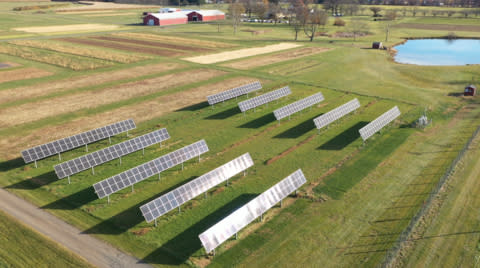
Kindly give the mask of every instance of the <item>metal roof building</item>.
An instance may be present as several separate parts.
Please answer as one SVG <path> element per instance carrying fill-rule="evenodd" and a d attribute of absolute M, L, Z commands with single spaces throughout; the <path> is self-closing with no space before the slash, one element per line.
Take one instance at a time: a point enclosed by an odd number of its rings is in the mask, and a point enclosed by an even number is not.
<path fill-rule="evenodd" d="M 221 11 L 217 10 L 196 10 L 188 13 L 187 12 L 188 20 L 189 21 L 207 21 L 220 20 L 224 20 L 225 18 L 225 13 Z"/>
<path fill-rule="evenodd" d="M 161 26 L 179 24 L 186 24 L 188 20 L 188 18 L 186 14 L 182 12 L 174 12 L 172 13 L 151 13 L 146 15 L 143 19 L 144 25 L 147 25 L 154 26 L 152 25 Z"/>

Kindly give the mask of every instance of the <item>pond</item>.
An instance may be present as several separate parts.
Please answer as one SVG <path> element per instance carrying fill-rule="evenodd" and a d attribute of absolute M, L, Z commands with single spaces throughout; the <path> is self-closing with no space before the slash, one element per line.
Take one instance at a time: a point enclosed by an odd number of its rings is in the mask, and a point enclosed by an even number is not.
<path fill-rule="evenodd" d="M 420 39 L 418 40 L 409 40 L 404 44 L 396 46 L 395 49 L 398 51 L 395 57 L 395 61 L 401 63 L 421 65 L 440 66 L 465 65 L 470 64 L 480 64 L 480 40 L 472 39 L 458 39 L 454 40 L 440 39 Z"/>

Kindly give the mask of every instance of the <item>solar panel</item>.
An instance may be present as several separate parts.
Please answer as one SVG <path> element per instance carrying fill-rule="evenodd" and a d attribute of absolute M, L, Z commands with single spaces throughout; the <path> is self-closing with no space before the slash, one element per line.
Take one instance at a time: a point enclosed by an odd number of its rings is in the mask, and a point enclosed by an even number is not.
<path fill-rule="evenodd" d="M 254 164 L 252 159 L 248 152 L 241 156 L 195 179 L 171 191 L 140 207 L 142 214 L 147 222 L 150 222 L 172 210 L 178 207 L 197 196 L 203 193 L 243 171 L 250 167 Z"/>
<path fill-rule="evenodd" d="M 317 129 L 320 129 L 330 124 L 335 121 L 352 112 L 359 108 L 360 106 L 358 99 L 354 99 L 326 113 L 318 117 L 313 120 L 315 125 Z"/>
<path fill-rule="evenodd" d="M 361 136 L 364 141 L 370 137 L 399 116 L 400 116 L 401 113 L 397 106 L 396 106 L 391 109 L 383 114 L 367 125 L 359 130 L 359 132 Z"/>
<path fill-rule="evenodd" d="M 274 111 L 274 114 L 277 120 L 280 120 L 302 110 L 312 106 L 324 100 L 324 96 L 320 92 L 313 95 L 285 106 Z"/>
<path fill-rule="evenodd" d="M 201 234 L 200 233 L 199 237 L 207 253 L 211 252 L 213 250 L 226 240 L 246 226 L 251 222 L 297 189 L 307 181 L 301 169 L 299 169 L 260 195 L 232 213 L 217 223 Z"/>
<path fill-rule="evenodd" d="M 243 95 L 255 91 L 260 90 L 262 87 L 259 81 L 258 81 L 244 85 L 213 95 L 207 96 L 207 98 L 209 105 L 211 105 Z"/>
<path fill-rule="evenodd" d="M 151 145 L 159 143 L 170 138 L 169 132 L 164 128 L 126 141 L 80 157 L 71 160 L 54 166 L 54 169 L 59 179 L 78 173 L 82 171 L 104 163 L 120 157 L 142 149 Z"/>
<path fill-rule="evenodd" d="M 124 121 L 119 122 L 99 128 L 68 137 L 61 139 L 25 150 L 21 152 L 23 158 L 26 164 L 41 159 L 63 152 L 94 142 L 98 141 L 135 128 L 137 127 L 132 119 L 129 119 Z"/>
<path fill-rule="evenodd" d="M 102 198 L 116 192 L 133 185 L 143 180 L 170 168 L 209 151 L 208 147 L 205 141 L 201 140 L 170 153 L 138 166 L 124 172 L 118 174 L 94 184 L 93 186 L 95 191 L 99 198 Z"/>
<path fill-rule="evenodd" d="M 287 86 L 267 93 L 247 100 L 238 103 L 241 113 L 259 106 L 288 95 L 291 94 L 291 89 Z"/>

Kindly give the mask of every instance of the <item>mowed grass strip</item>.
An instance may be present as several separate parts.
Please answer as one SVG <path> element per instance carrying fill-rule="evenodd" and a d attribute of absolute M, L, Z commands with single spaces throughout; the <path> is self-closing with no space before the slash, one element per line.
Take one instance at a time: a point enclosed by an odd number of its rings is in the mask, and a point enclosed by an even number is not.
<path fill-rule="evenodd" d="M 70 25 L 46 26 L 28 27 L 13 28 L 13 30 L 26 32 L 31 33 L 52 33 L 61 32 L 84 31 L 92 31 L 113 30 L 119 28 L 119 25 L 97 24 L 74 24 Z"/>
<path fill-rule="evenodd" d="M 64 137 L 70 136 L 80 132 L 105 125 L 128 118 L 133 118 L 137 124 L 142 122 L 147 121 L 186 107 L 197 104 L 205 103 L 206 96 L 220 92 L 224 90 L 242 85 L 252 81 L 251 77 L 236 77 L 217 82 L 197 87 L 180 92 L 156 98 L 152 100 L 138 103 L 134 105 L 126 106 L 90 116 L 78 118 L 67 123 L 59 125 L 40 128 L 26 135 L 7 137 L 0 139 L 0 144 L 3 149 L 2 153 L 4 158 L 9 159 L 17 156 L 19 151 L 23 148 L 29 147 Z"/>
<path fill-rule="evenodd" d="M 223 64 L 222 66 L 230 67 L 236 69 L 247 70 L 253 68 L 272 64 L 276 63 L 290 60 L 304 57 L 320 53 L 325 52 L 332 48 L 310 47 L 305 47 L 307 48 L 302 48 L 295 50 L 288 51 L 272 55 L 265 56 L 252 58 L 244 60 L 237 61 L 232 63 Z"/>
<path fill-rule="evenodd" d="M 62 248 L 54 242 L 25 226 L 0 210 L 0 246 L 0 267 L 38 267 L 40 260 L 50 267 L 93 267 L 82 259 Z"/>
<path fill-rule="evenodd" d="M 31 67 L 27 68 L 25 68 L 10 70 L 0 71 L 0 83 L 12 81 L 23 80 L 27 79 L 38 78 L 47 76 L 52 75 L 52 73 L 47 71 Z M 0 98 L 0 102 L 4 100 Z"/>
<path fill-rule="evenodd" d="M 142 76 L 168 71 L 182 67 L 182 65 L 175 63 L 162 63 L 160 64 L 152 64 L 130 68 L 119 70 L 99 73 L 50 82 L 46 83 L 14 88 L 0 91 L 0 104 L 33 98 L 38 98 L 38 97 L 84 87 L 92 86 L 119 80 L 124 79 L 130 79 Z"/>
<path fill-rule="evenodd" d="M 8 42 L 12 44 L 31 47 L 55 51 L 76 55 L 100 59 L 112 61 L 122 63 L 130 63 L 148 59 L 149 57 L 141 55 L 137 55 L 129 53 L 123 53 L 119 51 L 115 51 L 90 47 L 74 45 L 69 43 L 62 43 L 46 40 L 19 40 Z"/>
<path fill-rule="evenodd" d="M 96 69 L 102 67 L 111 66 L 115 63 L 108 61 L 102 60 L 89 58 L 85 57 L 46 50 L 28 47 L 11 45 L 9 44 L 0 44 L 0 53 L 6 54 L 19 57 L 26 59 L 54 65 L 67 68 L 78 71 L 79 70 L 89 70 Z"/>
<path fill-rule="evenodd" d="M 201 48 L 197 47 L 175 44 L 168 44 L 160 42 L 143 40 L 133 39 L 123 38 L 108 36 L 98 36 L 96 37 L 90 37 L 92 38 L 100 40 L 112 41 L 116 42 L 132 44 L 137 45 L 148 46 L 164 48 L 169 49 L 186 51 L 201 52 L 205 52 L 212 51 L 209 49 Z"/>
<path fill-rule="evenodd" d="M 365 151 L 362 158 L 358 158 L 353 161 L 347 162 L 343 168 L 325 179 L 324 185 L 320 185 L 313 189 L 315 192 L 328 195 L 330 197 L 336 199 L 340 199 L 344 193 L 354 186 L 373 170 L 385 159 L 399 147 L 409 136 L 402 132 L 387 133 L 388 139 L 383 139 L 379 142 L 374 143 L 364 149 Z M 356 131 L 355 133 L 351 133 L 351 135 L 359 135 Z"/>
<path fill-rule="evenodd" d="M 194 43 L 196 45 L 209 48 L 225 48 L 234 47 L 235 45 L 233 44 L 217 42 L 205 40 L 194 39 L 162 35 L 147 33 L 133 33 L 127 32 L 129 33 L 115 33 L 111 35 L 139 39 L 148 40 L 152 40 L 161 42 L 165 42 L 177 44 L 190 44 Z"/>
<path fill-rule="evenodd" d="M 160 91 L 166 90 L 170 88 L 205 80 L 224 74 L 225 72 L 215 70 L 201 69 L 197 69 L 162 76 L 141 81 L 128 83 L 95 91 L 88 91 L 70 95 L 57 97 L 39 101 L 6 108 L 0 111 L 0 126 L 5 127 L 10 127 L 26 123 L 83 109 L 91 109 L 103 105 L 129 99 L 135 97 L 147 95 Z"/>
<path fill-rule="evenodd" d="M 154 47 L 137 46 L 130 44 L 125 44 L 114 42 L 101 41 L 92 39 L 72 38 L 62 38 L 57 40 L 59 40 L 77 44 L 81 44 L 85 45 L 101 47 L 115 49 L 132 52 L 142 53 L 155 55 L 167 57 L 173 57 L 185 55 L 186 53 L 183 52 L 170 50 L 153 48 Z"/>
<path fill-rule="evenodd" d="M 421 30 L 427 30 L 448 31 L 461 31 L 476 32 L 480 32 L 480 26 L 478 25 L 466 25 L 444 24 L 431 24 L 409 23 L 400 23 L 393 26 L 395 28 L 403 28 Z"/>

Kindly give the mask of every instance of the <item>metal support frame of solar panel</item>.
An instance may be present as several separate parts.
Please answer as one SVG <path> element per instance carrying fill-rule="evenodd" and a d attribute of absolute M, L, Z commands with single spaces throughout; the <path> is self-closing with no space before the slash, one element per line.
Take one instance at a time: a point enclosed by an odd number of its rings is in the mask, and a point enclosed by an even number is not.
<path fill-rule="evenodd" d="M 205 192 L 254 165 L 253 161 L 249 153 L 245 153 L 229 162 L 195 179 L 163 195 L 140 207 L 142 214 L 147 222 L 155 220 L 161 216 L 178 207 L 199 195 Z"/>
<path fill-rule="evenodd" d="M 117 122 L 116 123 L 68 137 L 61 139 L 25 150 L 21 152 L 23 158 L 26 164 L 32 162 L 82 146 L 104 139 L 135 128 L 137 127 L 132 119 L 128 119 L 128 120 Z"/>
<path fill-rule="evenodd" d="M 360 104 L 357 98 L 354 99 L 326 113 L 318 117 L 313 120 L 316 127 L 319 130 L 324 127 L 352 112 L 359 108 L 360 108 Z"/>
<path fill-rule="evenodd" d="M 302 185 L 306 183 L 306 179 L 301 169 L 299 169 L 254 199 L 232 213 L 198 236 L 207 253 L 209 253 L 229 238 L 235 234 L 265 212 L 290 194 L 297 190 Z"/>
<path fill-rule="evenodd" d="M 204 140 L 199 141 L 167 154 L 155 159 L 133 168 L 118 174 L 94 184 L 93 186 L 96 193 L 99 198 L 102 198 L 133 185 L 143 180 L 175 166 L 209 151 L 209 148 Z"/>
<path fill-rule="evenodd" d="M 272 101 L 288 95 L 292 93 L 288 85 L 285 87 L 281 88 L 267 93 L 247 100 L 238 103 L 239 109 L 240 107 L 241 112 L 245 112 L 248 110 L 253 109 L 261 105 L 266 104 Z"/>
<path fill-rule="evenodd" d="M 359 132 L 363 140 L 364 141 L 380 130 L 388 124 L 397 118 L 401 113 L 397 106 L 396 106 L 391 109 L 380 116 L 359 130 Z"/>
<path fill-rule="evenodd" d="M 209 105 L 213 105 L 239 96 L 247 94 L 262 89 L 262 87 L 259 81 L 258 81 L 251 83 L 225 91 L 213 95 L 207 96 L 207 100 L 209 104 Z"/>
<path fill-rule="evenodd" d="M 274 111 L 274 114 L 277 120 L 279 121 L 284 118 L 289 116 L 302 110 L 310 107 L 324 100 L 324 96 L 320 92 L 315 94 L 295 102 L 287 105 L 278 109 Z"/>
<path fill-rule="evenodd" d="M 114 145 L 68 161 L 54 166 L 55 174 L 56 172 L 58 178 L 61 179 L 72 175 L 115 159 L 152 145 L 160 143 L 170 138 L 170 136 L 166 128 L 163 128 L 129 140 Z"/>

